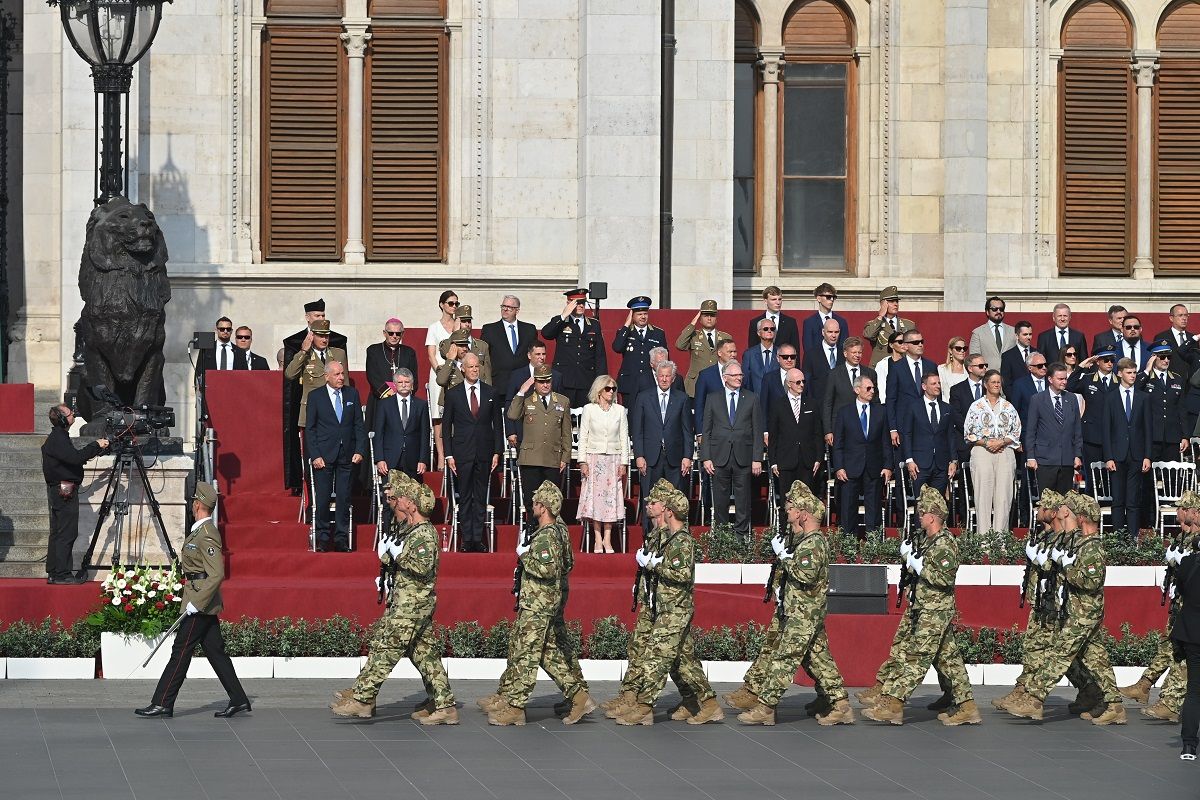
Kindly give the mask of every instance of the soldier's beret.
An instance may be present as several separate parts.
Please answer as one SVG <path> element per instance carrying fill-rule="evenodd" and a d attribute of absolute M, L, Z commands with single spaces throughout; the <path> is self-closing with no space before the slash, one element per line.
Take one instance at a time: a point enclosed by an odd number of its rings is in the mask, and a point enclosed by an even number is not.
<path fill-rule="evenodd" d="M 534 493 L 532 500 L 542 505 L 553 515 L 557 516 L 561 508 L 563 497 L 562 493 L 559 487 L 549 481 L 544 481 Z"/>
<path fill-rule="evenodd" d="M 217 493 L 215 488 L 210 483 L 202 481 L 198 481 L 196 485 L 192 499 L 198 501 L 211 511 L 215 506 L 217 502 Z"/>
<path fill-rule="evenodd" d="M 681 520 L 686 520 L 688 516 L 690 506 L 688 498 L 681 492 L 674 490 L 664 497 L 662 501 L 664 505 L 672 511 L 676 519 Z"/>
<path fill-rule="evenodd" d="M 704 300 L 700 307 L 700 312 L 703 314 L 717 314 L 718 308 L 716 300 Z"/>
<path fill-rule="evenodd" d="M 455 314 L 455 319 L 461 319 L 472 320 L 473 318 L 472 306 L 464 304 L 457 307 Z"/>
<path fill-rule="evenodd" d="M 326 310 L 323 298 L 304 304 L 304 311 L 307 313 L 318 311 L 324 312 Z"/>
<path fill-rule="evenodd" d="M 331 332 L 330 322 L 327 320 L 316 320 L 310 326 L 310 331 L 315 334 L 320 334 L 329 335 Z"/>
<path fill-rule="evenodd" d="M 551 367 L 548 365 L 545 364 L 535 367 L 533 376 L 535 380 L 551 380 L 553 375 Z"/>
<path fill-rule="evenodd" d="M 1193 490 L 1189 489 L 1183 493 L 1176 505 L 1177 508 L 1194 509 L 1200 508 L 1200 496 Z"/>
<path fill-rule="evenodd" d="M 423 516 L 429 516 L 435 508 L 436 500 L 432 490 L 427 484 L 419 484 L 418 495 L 415 501 L 418 511 Z"/>
<path fill-rule="evenodd" d="M 1065 503 L 1075 516 L 1084 519 L 1095 522 L 1100 519 L 1100 512 L 1099 505 L 1093 497 L 1072 491 L 1065 496 Z"/>
<path fill-rule="evenodd" d="M 1051 509 L 1055 510 L 1063 504 L 1063 496 L 1051 489 L 1043 489 L 1037 504 L 1040 509 Z"/>
<path fill-rule="evenodd" d="M 647 310 L 651 305 L 651 298 L 647 296 L 637 296 L 628 301 L 627 307 L 632 310 Z"/>
<path fill-rule="evenodd" d="M 897 286 L 893 285 L 889 285 L 879 292 L 879 300 L 900 300 L 900 295 Z"/>
<path fill-rule="evenodd" d="M 917 503 L 918 514 L 932 513 L 943 518 L 948 515 L 948 508 L 945 499 L 940 492 L 929 484 L 925 484 L 922 488 Z"/>

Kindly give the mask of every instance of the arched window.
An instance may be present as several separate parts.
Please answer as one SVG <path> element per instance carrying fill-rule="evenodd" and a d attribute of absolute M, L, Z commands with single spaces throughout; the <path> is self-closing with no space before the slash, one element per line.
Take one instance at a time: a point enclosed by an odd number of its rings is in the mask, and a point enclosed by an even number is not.
<path fill-rule="evenodd" d="M 758 59 L 759 25 L 753 11 L 741 0 L 735 6 L 734 122 L 733 151 L 733 267 L 736 272 L 754 272 L 758 263 L 759 238 L 758 234 L 759 200 L 756 177 L 759 161 L 761 130 L 760 117 L 760 79 L 755 66 Z"/>
<path fill-rule="evenodd" d="M 1158 44 L 1161 55 L 1155 97 L 1156 146 L 1153 150 L 1155 157 L 1155 264 L 1158 272 L 1169 274 L 1200 274 L 1200 1 L 1183 0 L 1171 7 L 1163 17 L 1158 30 Z"/>
<path fill-rule="evenodd" d="M 1088 0 L 1074 7 L 1062 31 L 1063 56 L 1059 66 L 1060 123 L 1059 128 L 1059 198 L 1060 210 L 1059 253 L 1060 271 L 1064 274 L 1091 274 L 1128 275 L 1132 264 L 1135 223 L 1135 109 L 1131 63 L 1132 28 L 1126 16 L 1108 0 Z"/>
<path fill-rule="evenodd" d="M 780 240 L 781 268 L 795 270 L 850 270 L 854 260 L 854 192 L 853 188 L 855 79 L 856 61 L 853 54 L 853 22 L 846 10 L 833 0 L 799 0 L 785 17 L 783 36 L 785 51 L 784 84 L 780 106 L 781 152 Z"/>

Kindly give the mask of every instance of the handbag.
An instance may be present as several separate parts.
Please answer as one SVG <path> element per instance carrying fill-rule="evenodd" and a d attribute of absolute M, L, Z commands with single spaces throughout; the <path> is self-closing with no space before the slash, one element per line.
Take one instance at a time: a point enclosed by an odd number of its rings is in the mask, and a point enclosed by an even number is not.
<path fill-rule="evenodd" d="M 70 481 L 60 481 L 58 488 L 59 494 L 62 499 L 69 499 L 74 496 L 78 487 L 77 483 Z"/>

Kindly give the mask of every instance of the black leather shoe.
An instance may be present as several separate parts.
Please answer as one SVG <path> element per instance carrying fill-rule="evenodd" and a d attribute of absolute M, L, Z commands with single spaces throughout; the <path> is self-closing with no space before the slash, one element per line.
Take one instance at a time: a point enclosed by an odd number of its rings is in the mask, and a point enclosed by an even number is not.
<path fill-rule="evenodd" d="M 144 708 L 139 708 L 134 711 L 136 716 L 148 718 L 161 717 L 170 718 L 174 717 L 172 708 L 152 704 Z"/>
<path fill-rule="evenodd" d="M 219 718 L 227 718 L 232 717 L 238 713 L 243 712 L 248 712 L 252 711 L 251 704 L 247 702 L 245 703 L 228 705 L 225 709 L 214 713 L 214 717 Z"/>
<path fill-rule="evenodd" d="M 1195 761 L 1197 757 L 1197 748 L 1195 744 L 1184 744 L 1180 756 L 1180 760 L 1191 761 Z"/>
<path fill-rule="evenodd" d="M 322 553 L 329 552 L 330 548 L 329 543 L 322 542 L 318 542 L 315 548 L 317 553 Z"/>
<path fill-rule="evenodd" d="M 68 576 L 56 577 L 49 577 L 47 580 L 47 584 L 56 585 L 79 585 L 86 582 L 86 579 L 80 577 L 75 575 L 66 575 Z"/>
<path fill-rule="evenodd" d="M 343 553 L 350 552 L 349 544 L 341 543 L 335 543 L 334 548 L 335 552 Z"/>

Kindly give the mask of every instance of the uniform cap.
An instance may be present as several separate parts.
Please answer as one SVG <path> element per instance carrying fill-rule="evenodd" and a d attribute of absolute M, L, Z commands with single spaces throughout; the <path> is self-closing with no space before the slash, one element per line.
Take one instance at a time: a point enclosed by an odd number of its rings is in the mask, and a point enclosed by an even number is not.
<path fill-rule="evenodd" d="M 217 493 L 214 487 L 209 482 L 197 482 L 193 495 L 193 499 L 198 501 L 211 511 L 215 506 L 217 502 Z"/>
<path fill-rule="evenodd" d="M 566 291 L 564 294 L 568 299 L 577 301 L 586 299 L 589 291 L 585 288 L 578 288 Z"/>
<path fill-rule="evenodd" d="M 331 332 L 330 322 L 327 320 L 319 320 L 313 322 L 310 326 L 310 331 L 315 334 L 320 334 L 329 335 Z"/>
<path fill-rule="evenodd" d="M 449 336 L 449 340 L 452 344 L 461 345 L 465 345 L 468 341 L 470 337 L 468 331 L 464 329 L 457 329 Z"/>
<path fill-rule="evenodd" d="M 562 493 L 559 487 L 549 481 L 543 481 L 534 494 L 532 500 L 542 505 L 553 515 L 557 516 L 561 508 L 563 497 Z"/>
<path fill-rule="evenodd" d="M 435 508 L 436 500 L 432 490 L 428 485 L 422 483 L 419 487 L 417 497 L 415 501 L 418 512 L 423 516 L 429 516 Z"/>
<path fill-rule="evenodd" d="M 632 310 L 647 310 L 651 305 L 651 298 L 647 296 L 637 296 L 628 301 L 627 307 Z"/>
<path fill-rule="evenodd" d="M 948 508 L 945 499 L 940 492 L 929 484 L 925 484 L 922 489 L 917 502 L 917 509 L 919 514 L 932 513 L 944 519 L 948 514 Z"/>
<path fill-rule="evenodd" d="M 805 511 L 816 517 L 824 517 L 825 508 L 823 502 L 813 495 L 808 486 L 801 481 L 797 480 L 792 485 L 787 494 L 787 502 L 797 509 Z"/>
<path fill-rule="evenodd" d="M 535 380 L 551 380 L 553 375 L 552 369 L 549 365 L 543 364 L 535 367 L 533 376 Z"/>
<path fill-rule="evenodd" d="M 666 478 L 659 478 L 650 491 L 647 496 L 647 500 L 651 502 L 662 502 L 667 495 L 676 489 Z"/>
<path fill-rule="evenodd" d="M 1155 343 L 1151 349 L 1151 353 L 1155 355 L 1159 355 L 1171 353 L 1173 349 L 1169 341 L 1164 339 Z"/>
<path fill-rule="evenodd" d="M 415 483 L 412 478 L 402 471 L 393 469 L 389 471 L 388 475 L 387 490 L 391 492 L 394 497 L 409 495 L 409 488 L 411 484 Z"/>
<path fill-rule="evenodd" d="M 716 314 L 718 310 L 718 306 L 716 300 L 706 300 L 701 303 L 700 310 L 702 314 Z"/>
<path fill-rule="evenodd" d="M 473 316 L 472 307 L 469 305 L 461 305 L 457 307 L 454 318 L 462 320 L 472 320 Z"/>
<path fill-rule="evenodd" d="M 1093 356 L 1097 358 L 1116 358 L 1116 350 L 1110 345 L 1105 345 L 1094 352 Z"/>
<path fill-rule="evenodd" d="M 879 300 L 900 300 L 900 295 L 897 286 L 891 285 L 884 288 L 879 294 Z"/>
<path fill-rule="evenodd" d="M 304 311 L 307 313 L 317 311 L 325 312 L 325 302 L 323 298 L 304 304 Z"/>
<path fill-rule="evenodd" d="M 1049 510 L 1055 510 L 1063 504 L 1063 496 L 1051 489 L 1043 489 L 1037 504 L 1039 508 Z"/>
<path fill-rule="evenodd" d="M 674 490 L 664 497 L 662 501 L 665 506 L 672 511 L 677 520 L 686 520 L 688 516 L 690 506 L 688 498 L 681 492 Z"/>
<path fill-rule="evenodd" d="M 1075 492 L 1069 492 L 1065 498 L 1065 503 L 1076 517 L 1094 522 L 1099 521 L 1100 517 L 1099 505 L 1093 497 Z"/>

